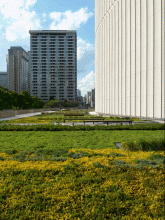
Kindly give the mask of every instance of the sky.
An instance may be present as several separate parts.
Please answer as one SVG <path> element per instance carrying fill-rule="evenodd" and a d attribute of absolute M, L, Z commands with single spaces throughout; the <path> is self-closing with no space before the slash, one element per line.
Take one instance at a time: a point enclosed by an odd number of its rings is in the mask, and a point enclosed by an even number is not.
<path fill-rule="evenodd" d="M 94 88 L 95 76 L 95 0 L 49 0 L 0 0 L 0 71 L 7 71 L 6 55 L 11 46 L 20 46 L 26 51 L 30 51 L 30 37 L 29 30 L 77 30 L 77 89 L 81 89 L 81 95 L 84 96 L 87 92 Z"/>

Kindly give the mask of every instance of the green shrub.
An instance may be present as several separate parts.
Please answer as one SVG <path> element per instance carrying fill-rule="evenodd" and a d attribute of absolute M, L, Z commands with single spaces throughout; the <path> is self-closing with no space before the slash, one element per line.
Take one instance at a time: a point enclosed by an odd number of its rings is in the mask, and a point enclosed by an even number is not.
<path fill-rule="evenodd" d="M 27 158 L 28 153 L 25 149 L 25 151 L 21 151 L 14 155 L 12 159 L 11 157 L 11 160 L 17 160 L 21 162 L 23 162 L 27 160 L 26 158 Z"/>
<path fill-rule="evenodd" d="M 148 159 L 154 161 L 159 165 L 161 165 L 165 166 L 165 156 L 164 156 L 160 154 L 152 154 L 151 156 L 146 159 Z"/>
<path fill-rule="evenodd" d="M 92 164 L 94 165 L 93 166 L 97 168 L 109 169 L 108 168 L 108 167 L 104 165 L 100 164 L 102 163 L 97 162 Z"/>
<path fill-rule="evenodd" d="M 122 147 L 124 150 L 137 151 L 141 150 L 144 151 L 160 151 L 165 150 L 165 141 L 164 139 L 160 140 L 153 140 L 149 141 L 141 138 L 138 142 L 134 141 L 130 141 L 122 142 Z"/>
<path fill-rule="evenodd" d="M 135 142 L 137 141 L 125 141 L 127 142 L 122 142 L 121 144 L 123 149 L 126 150 L 135 151 L 142 150 L 141 146 L 140 145 Z"/>
<path fill-rule="evenodd" d="M 72 153 L 72 152 L 68 154 L 68 156 L 74 159 L 77 159 L 83 157 L 87 157 L 90 155 L 88 153 L 81 151 L 77 153 Z"/>
<path fill-rule="evenodd" d="M 138 168 L 143 169 L 150 166 L 152 168 L 157 168 L 158 166 L 158 164 L 154 161 L 152 161 L 144 159 L 138 159 L 133 161 L 137 164 L 133 166 L 136 168 Z"/>
<path fill-rule="evenodd" d="M 124 161 L 120 160 L 112 160 L 114 161 L 109 161 L 110 166 L 111 165 L 114 165 L 114 167 L 112 167 L 116 170 L 119 170 L 126 171 L 131 168 L 132 168 L 132 165 L 129 164 Z"/>
<path fill-rule="evenodd" d="M 5 158 L 0 156 L 0 160 L 4 161 L 5 159 Z"/>
<path fill-rule="evenodd" d="M 115 157 L 126 156 L 123 154 L 121 154 L 113 152 L 114 153 L 110 153 L 110 154 L 106 156 L 111 157 Z"/>
<path fill-rule="evenodd" d="M 56 157 L 52 156 L 54 157 L 47 158 L 43 160 L 52 161 L 66 161 L 68 159 L 65 157 Z"/>
<path fill-rule="evenodd" d="M 84 125 L 71 126 L 65 125 L 59 125 L 47 124 L 41 125 L 27 125 L 23 126 L 19 125 L 3 124 L 0 125 L 0 131 L 74 131 L 78 130 L 76 131 L 85 130 L 83 131 L 93 130 L 165 130 L 165 125 L 163 124 L 158 124 L 154 123 L 156 124 L 143 124 L 125 125 L 116 125 L 102 126 L 98 125 L 94 126 Z M 163 145 L 164 146 L 165 141 L 164 139 Z M 164 150 L 164 147 L 163 148 Z"/>
<path fill-rule="evenodd" d="M 165 159 L 165 156 L 164 156 L 160 154 L 153 154 L 149 157 L 147 158 L 151 160 Z"/>
<path fill-rule="evenodd" d="M 15 154 L 18 153 L 18 150 L 14 150 L 16 149 L 12 150 L 8 150 L 4 152 L 7 153 L 9 155 Z"/>

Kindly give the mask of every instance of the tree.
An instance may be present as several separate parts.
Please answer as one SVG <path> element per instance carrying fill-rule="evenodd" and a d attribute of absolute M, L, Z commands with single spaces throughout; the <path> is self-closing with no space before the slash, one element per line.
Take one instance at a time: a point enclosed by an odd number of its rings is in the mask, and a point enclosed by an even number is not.
<path fill-rule="evenodd" d="M 21 94 L 19 94 L 18 99 L 18 103 L 17 104 L 20 110 L 21 109 L 23 108 L 23 95 Z"/>
<path fill-rule="evenodd" d="M 23 95 L 23 109 L 30 109 L 32 106 L 32 97 L 30 96 L 28 91 L 24 91 L 20 94 Z"/>
<path fill-rule="evenodd" d="M 19 94 L 17 92 L 13 91 L 9 91 L 11 97 L 12 103 L 12 108 L 17 109 L 18 107 L 18 100 Z"/>
<path fill-rule="evenodd" d="M 49 101 L 54 100 L 54 96 L 50 96 Z"/>
<path fill-rule="evenodd" d="M 14 91 L 9 91 L 8 89 L 1 86 L 0 87 L 0 110 L 5 109 L 18 109 L 16 108 L 22 109 L 39 108 L 43 108 L 44 102 L 40 99 L 37 97 L 30 96 L 28 91 L 24 91 L 20 94 Z"/>
<path fill-rule="evenodd" d="M 44 102 L 42 100 L 35 96 L 32 96 L 32 108 L 43 108 Z"/>
<path fill-rule="evenodd" d="M 7 88 L 1 87 L 0 92 L 0 101 L 1 99 L 0 103 L 1 103 L 0 109 L 11 109 L 12 107 L 12 102 L 11 97 Z"/>

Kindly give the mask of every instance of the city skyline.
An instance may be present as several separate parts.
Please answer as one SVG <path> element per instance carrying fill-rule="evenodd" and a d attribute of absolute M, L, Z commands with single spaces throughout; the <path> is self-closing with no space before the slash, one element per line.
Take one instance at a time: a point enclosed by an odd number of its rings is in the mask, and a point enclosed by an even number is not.
<path fill-rule="evenodd" d="M 95 72 L 95 62 L 94 64 L 95 56 L 95 34 L 94 7 L 95 1 L 89 2 L 87 1 L 79 2 L 72 0 L 69 3 L 63 0 L 59 1 L 55 1 L 49 0 L 45 3 L 43 0 L 39 1 L 35 0 L 19 0 L 15 3 L 5 0 L 0 1 L 0 20 L 2 21 L 0 27 L 0 71 L 7 71 L 6 57 L 8 49 L 12 46 L 20 46 L 26 51 L 30 51 L 30 39 L 29 30 L 77 30 L 77 88 L 81 90 L 82 97 L 89 91 L 94 88 Z"/>

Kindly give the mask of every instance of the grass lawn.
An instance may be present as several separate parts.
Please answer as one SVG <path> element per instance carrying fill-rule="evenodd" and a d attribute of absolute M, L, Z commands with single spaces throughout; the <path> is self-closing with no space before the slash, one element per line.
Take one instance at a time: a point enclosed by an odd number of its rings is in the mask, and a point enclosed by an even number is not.
<path fill-rule="evenodd" d="M 59 132 L 47 131 L 1 131 L 0 152 L 2 152 L 5 150 L 11 150 L 15 149 L 22 150 L 28 150 L 44 148 L 45 149 L 63 149 L 68 150 L 73 148 L 76 149 L 82 148 L 85 149 L 97 149 L 112 148 L 116 149 L 117 148 L 114 143 L 115 142 L 131 141 L 136 140 L 138 141 L 140 138 L 144 138 L 146 140 L 156 139 L 158 140 L 164 137 L 164 130 L 153 130 L 155 131 L 145 130 L 141 131 L 137 130 L 130 130 L 110 131 L 94 130 L 92 131 L 68 131 L 70 132 L 62 131 Z"/>
<path fill-rule="evenodd" d="M 164 130 L 159 130 L 94 130 L 90 131 L 5 131 L 1 131 L 0 152 L 0 219 L 77 219 L 83 220 L 96 219 L 100 220 L 107 219 L 125 220 L 130 219 L 158 219 L 163 220 L 165 216 L 164 208 L 165 190 L 164 186 L 165 170 L 165 151 L 131 151 L 119 149 L 115 146 L 114 142 L 136 141 L 143 139 L 150 144 L 153 140 L 158 141 L 164 139 Z M 43 116 L 48 118 L 53 116 Z"/>

